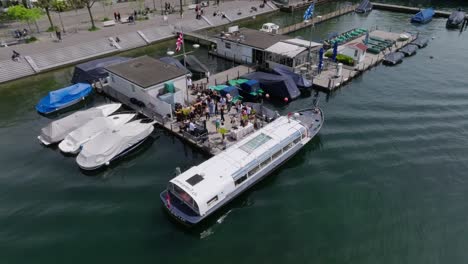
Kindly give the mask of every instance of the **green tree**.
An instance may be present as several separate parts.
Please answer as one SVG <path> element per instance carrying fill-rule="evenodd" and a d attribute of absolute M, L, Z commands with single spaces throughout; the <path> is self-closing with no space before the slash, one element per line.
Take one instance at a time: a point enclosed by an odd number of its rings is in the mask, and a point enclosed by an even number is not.
<path fill-rule="evenodd" d="M 50 25 L 49 29 L 51 32 L 55 28 L 50 14 L 50 10 L 52 6 L 52 0 L 38 0 L 35 5 L 40 8 L 44 9 L 45 12 L 49 21 Z"/>
<path fill-rule="evenodd" d="M 96 2 L 98 2 L 98 0 L 80 0 L 84 5 L 87 9 L 89 14 L 92 26 L 90 29 L 90 30 L 94 30 L 98 29 L 95 25 L 95 24 L 91 9 Z"/>
<path fill-rule="evenodd" d="M 31 32 L 32 30 L 30 24 L 35 22 L 42 17 L 42 10 L 39 8 L 32 8 L 28 9 L 22 5 L 17 5 L 15 6 L 9 7 L 7 12 L 8 16 L 15 20 L 26 22 L 30 30 Z M 39 33 L 39 28 L 36 22 L 37 33 L 38 31 Z"/>
<path fill-rule="evenodd" d="M 54 10 L 58 13 L 60 22 L 61 24 L 62 30 L 65 34 L 66 32 L 61 16 L 61 12 L 63 12 L 67 7 L 66 3 L 62 0 L 52 0 L 52 6 L 53 10 Z"/>

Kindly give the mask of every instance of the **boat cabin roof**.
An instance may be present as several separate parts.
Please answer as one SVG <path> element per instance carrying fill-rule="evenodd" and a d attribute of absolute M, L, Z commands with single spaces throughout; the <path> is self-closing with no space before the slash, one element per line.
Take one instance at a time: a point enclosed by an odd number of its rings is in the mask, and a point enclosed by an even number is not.
<path fill-rule="evenodd" d="M 302 125 L 299 121 L 292 118 L 288 121 L 288 118 L 283 116 L 270 123 L 263 128 L 253 133 L 222 152 L 197 166 L 193 167 L 171 180 L 170 182 L 180 187 L 187 193 L 197 202 L 201 216 L 208 210 L 207 202 L 216 196 L 229 194 L 235 187 L 234 180 L 247 174 L 254 164 L 258 164 L 266 158 L 264 157 L 269 157 L 301 135 L 306 132 L 306 127 Z"/>

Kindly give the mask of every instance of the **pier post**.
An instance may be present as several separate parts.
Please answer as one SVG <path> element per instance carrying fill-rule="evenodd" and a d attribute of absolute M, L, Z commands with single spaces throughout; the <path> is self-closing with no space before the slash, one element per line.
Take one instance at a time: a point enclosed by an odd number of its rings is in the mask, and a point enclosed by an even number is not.
<path fill-rule="evenodd" d="M 328 87 L 328 89 L 330 89 L 331 83 L 332 80 L 329 78 Z"/>

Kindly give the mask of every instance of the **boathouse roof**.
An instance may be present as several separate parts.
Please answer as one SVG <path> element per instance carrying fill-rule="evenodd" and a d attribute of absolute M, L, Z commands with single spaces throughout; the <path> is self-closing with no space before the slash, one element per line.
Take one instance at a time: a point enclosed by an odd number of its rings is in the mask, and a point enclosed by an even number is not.
<path fill-rule="evenodd" d="M 290 37 L 278 34 L 274 34 L 252 29 L 244 28 L 240 28 L 238 32 L 227 33 L 220 35 L 216 35 L 217 38 L 233 42 L 237 42 L 255 48 L 264 50 L 280 41 L 285 40 L 290 38 Z"/>
<path fill-rule="evenodd" d="M 350 43 L 345 46 L 355 49 L 358 49 L 364 51 L 365 51 L 369 48 L 367 46 L 362 43 Z"/>
<path fill-rule="evenodd" d="M 185 71 L 176 67 L 176 66 L 154 59 L 148 56 L 143 56 L 124 62 L 108 66 L 104 69 L 120 77 L 143 88 L 147 88 L 176 78 L 185 75 Z"/>

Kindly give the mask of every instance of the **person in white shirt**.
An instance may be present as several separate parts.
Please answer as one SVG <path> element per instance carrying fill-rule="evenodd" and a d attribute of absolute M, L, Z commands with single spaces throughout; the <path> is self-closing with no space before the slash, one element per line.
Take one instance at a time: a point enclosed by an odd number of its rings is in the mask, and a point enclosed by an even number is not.
<path fill-rule="evenodd" d="M 189 131 L 191 132 L 195 131 L 196 126 L 195 125 L 193 122 L 190 122 L 189 125 Z"/>

